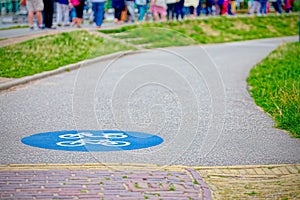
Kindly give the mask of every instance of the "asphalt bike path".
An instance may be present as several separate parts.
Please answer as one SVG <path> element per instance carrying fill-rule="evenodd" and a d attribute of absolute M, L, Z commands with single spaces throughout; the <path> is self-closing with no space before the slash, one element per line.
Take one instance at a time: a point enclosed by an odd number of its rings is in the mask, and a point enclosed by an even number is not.
<path fill-rule="evenodd" d="M 161 195 L 165 199 L 210 199 L 212 194 L 194 166 L 219 166 L 299 163 L 299 141 L 290 137 L 287 133 L 273 128 L 274 121 L 257 107 L 248 93 L 246 79 L 252 67 L 283 42 L 296 41 L 297 37 L 288 37 L 223 44 L 149 50 L 90 64 L 82 64 L 80 69 L 39 80 L 4 91 L 0 93 L 1 125 L 1 177 L 2 198 L 18 199 L 22 194 L 29 198 L 51 199 L 56 198 L 96 198 L 113 199 L 117 197 L 125 199 L 159 199 Z M 77 152 L 70 149 L 66 151 L 38 148 L 26 145 L 21 142 L 22 138 L 38 133 L 64 130 L 117 130 L 138 131 L 160 136 L 164 141 L 159 145 L 143 149 L 122 151 L 102 152 L 89 151 L 89 146 L 86 152 Z M 128 164 L 126 168 L 118 169 L 119 163 L 140 163 L 140 169 L 136 171 L 132 164 Z M 95 163 L 96 167 L 105 166 L 109 168 L 93 170 L 93 166 L 83 167 L 85 163 Z M 53 175 L 57 177 L 65 177 L 59 183 L 49 179 Z M 36 194 L 44 194 L 46 183 L 54 183 L 48 189 L 48 193 L 41 196 Z M 78 164 L 79 171 L 72 172 L 68 167 Z M 296 171 L 300 168 L 293 165 L 288 171 Z M 128 177 L 141 170 L 143 175 Z M 44 185 L 31 177 L 39 177 L 40 181 L 45 181 Z M 73 187 L 68 187 L 67 180 L 71 180 Z M 174 165 L 180 165 L 186 167 L 167 168 Z M 39 167 L 40 163 L 47 163 L 46 167 Z M 83 177 L 92 184 L 86 185 Z M 254 175 L 259 175 L 260 171 L 254 171 Z M 9 182 L 16 183 L 5 187 Z M 156 177 L 148 182 L 150 176 Z M 101 182 L 106 186 L 98 187 Z M 48 167 L 52 163 L 56 168 Z M 68 165 L 62 167 L 58 163 Z M 246 175 L 252 172 L 246 170 Z M 163 191 L 158 194 L 153 191 Z M 93 186 L 102 191 L 95 190 Z M 268 175 L 266 169 L 264 175 Z M 111 165 L 105 163 L 116 163 Z M 156 175 L 153 171 L 158 171 Z"/>
<path fill-rule="evenodd" d="M 168 165 L 236 165 L 297 163 L 299 159 L 299 141 L 291 137 L 283 131 L 273 128 L 274 121 L 257 107 L 248 93 L 246 81 L 250 68 L 266 56 L 281 43 L 283 39 L 267 39 L 236 43 L 161 49 L 155 49 L 92 64 L 71 72 L 65 73 L 40 80 L 22 86 L 11 91 L 5 91 L 1 93 L 1 164 L 20 163 L 137 163 Z M 121 130 L 142 132 L 156 135 L 162 138 L 164 142 L 159 145 L 148 148 L 129 151 L 97 152 L 92 151 L 80 152 L 66 151 L 47 150 L 22 144 L 21 139 L 36 133 L 62 131 L 66 130 Z M 284 40 L 296 40 L 291 37 Z"/>

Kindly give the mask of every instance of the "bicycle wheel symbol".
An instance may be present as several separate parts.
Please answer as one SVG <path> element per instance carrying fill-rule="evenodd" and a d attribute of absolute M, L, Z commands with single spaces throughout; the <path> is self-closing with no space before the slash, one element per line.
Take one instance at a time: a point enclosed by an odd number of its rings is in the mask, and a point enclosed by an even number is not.
<path fill-rule="evenodd" d="M 69 140 L 55 143 L 59 146 L 68 147 L 74 147 L 83 146 L 88 144 L 93 145 L 100 145 L 112 147 L 120 147 L 129 146 L 130 142 L 123 141 L 119 141 L 109 140 L 112 139 L 120 139 L 129 137 L 126 134 L 122 133 L 103 133 L 99 135 L 94 135 L 93 133 L 89 132 L 79 132 L 81 133 L 59 135 L 59 138 L 66 139 L 71 139 Z"/>
<path fill-rule="evenodd" d="M 123 141 L 119 141 L 103 140 L 95 140 L 83 139 L 79 139 L 81 140 L 71 141 L 64 141 L 55 143 L 59 146 L 70 147 L 72 147 L 83 146 L 87 144 L 98 145 L 108 146 L 113 147 L 120 147 L 129 146 L 130 144 L 130 142 Z"/>

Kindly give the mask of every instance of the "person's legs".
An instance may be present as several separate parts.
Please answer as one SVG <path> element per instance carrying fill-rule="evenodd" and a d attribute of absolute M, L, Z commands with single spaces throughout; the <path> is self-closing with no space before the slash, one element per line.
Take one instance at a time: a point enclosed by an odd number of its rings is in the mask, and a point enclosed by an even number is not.
<path fill-rule="evenodd" d="M 43 26 L 42 21 L 42 16 L 41 11 L 36 11 L 36 15 L 38 22 L 38 26 L 41 27 Z"/>
<path fill-rule="evenodd" d="M 35 11 L 33 3 L 31 1 L 27 1 L 26 3 L 26 7 L 28 11 L 28 18 L 30 29 L 33 29 L 33 25 L 34 13 L 34 9 Z"/>
<path fill-rule="evenodd" d="M 180 15 L 179 10 L 179 2 L 176 2 L 174 7 L 175 17 L 176 15 L 176 20 L 180 19 L 179 18 L 179 13 Z"/>
<path fill-rule="evenodd" d="M 167 20 L 170 20 L 171 10 L 171 4 L 167 4 L 167 16 L 166 14 Z"/>
<path fill-rule="evenodd" d="M 97 3 L 93 3 L 93 9 L 94 13 L 95 21 L 97 27 L 100 28 L 103 22 L 104 8 L 104 2 L 95 2 Z"/>
<path fill-rule="evenodd" d="M 81 3 L 77 6 L 75 6 L 76 14 L 76 19 L 77 27 L 80 28 L 81 26 L 82 19 L 83 15 L 84 4 L 82 3 Z"/>
<path fill-rule="evenodd" d="M 198 17 L 199 16 L 201 15 L 202 7 L 202 0 L 199 0 L 199 3 L 196 9 L 196 13 Z"/>
<path fill-rule="evenodd" d="M 97 2 L 92 2 L 92 7 L 94 19 L 94 21 L 96 24 L 97 26 L 97 16 L 98 12 L 97 7 Z"/>
<path fill-rule="evenodd" d="M 62 5 L 62 15 L 64 19 L 64 25 L 68 25 L 69 23 L 69 6 L 67 5 Z"/>
<path fill-rule="evenodd" d="M 281 0 L 277 0 L 276 2 L 278 10 L 278 13 L 281 14 L 282 13 L 281 4 Z"/>
<path fill-rule="evenodd" d="M 33 23 L 34 13 L 33 11 L 28 11 L 28 15 L 29 25 L 31 27 L 33 27 Z"/>
<path fill-rule="evenodd" d="M 260 11 L 261 14 L 266 14 L 266 3 L 265 2 L 261 2 L 261 6 Z"/>
<path fill-rule="evenodd" d="M 162 12 L 160 12 L 161 20 L 162 21 L 166 21 L 166 11 Z"/>
<path fill-rule="evenodd" d="M 223 8 L 223 4 L 225 3 L 223 3 L 219 5 L 219 9 L 220 9 L 218 14 L 221 15 L 222 15 Z"/>
<path fill-rule="evenodd" d="M 129 13 L 130 13 L 132 23 L 133 22 L 135 21 L 134 3 L 134 1 L 126 1 L 127 8 Z"/>
<path fill-rule="evenodd" d="M 207 3 L 208 15 L 213 15 L 213 9 L 212 8 L 213 4 L 211 3 L 209 3 L 208 5 Z"/>
<path fill-rule="evenodd" d="M 171 6 L 171 19 L 174 20 L 175 16 L 175 4 L 174 2 Z"/>
<path fill-rule="evenodd" d="M 57 4 L 57 10 L 56 21 L 58 26 L 60 26 L 61 25 L 63 13 L 62 8 L 62 4 L 58 3 Z"/>
<path fill-rule="evenodd" d="M 155 12 L 153 13 L 154 21 L 158 21 L 159 20 L 159 16 L 157 12 Z"/>
<path fill-rule="evenodd" d="M 260 15 L 260 10 L 261 6 L 260 2 L 256 1 L 254 1 L 254 6 L 255 4 L 254 8 L 254 12 L 258 15 Z"/>
<path fill-rule="evenodd" d="M 49 11 L 50 10 L 46 9 L 44 11 L 44 23 L 46 28 L 50 28 L 51 27 L 50 20 L 50 16 Z"/>
<path fill-rule="evenodd" d="M 46 27 L 48 28 L 52 28 L 53 22 L 53 17 L 54 7 L 53 0 L 45 0 L 44 3 L 44 22 Z"/>
<path fill-rule="evenodd" d="M 115 18 L 116 22 L 119 22 L 121 20 L 122 10 L 123 9 L 115 9 L 115 13 L 113 14 L 115 14 Z"/>
<path fill-rule="evenodd" d="M 147 7 L 143 5 L 138 5 L 139 14 L 138 21 L 143 21 L 144 19 L 145 14 L 147 10 Z"/>

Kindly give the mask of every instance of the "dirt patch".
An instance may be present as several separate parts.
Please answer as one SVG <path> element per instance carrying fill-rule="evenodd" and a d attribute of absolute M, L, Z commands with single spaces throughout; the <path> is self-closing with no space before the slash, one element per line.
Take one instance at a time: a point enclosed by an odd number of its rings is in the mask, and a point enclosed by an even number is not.
<path fill-rule="evenodd" d="M 206 24 L 202 23 L 200 26 L 206 34 L 206 35 L 213 36 L 219 36 L 220 34 L 220 32 L 211 28 L 211 26 Z"/>
<path fill-rule="evenodd" d="M 240 30 L 244 30 L 249 31 L 253 28 L 251 26 L 243 23 L 239 21 L 235 21 L 237 22 L 234 22 L 234 26 L 230 29 Z"/>
<path fill-rule="evenodd" d="M 272 32 L 275 33 L 277 33 L 276 29 L 271 25 L 267 25 L 267 29 Z"/>

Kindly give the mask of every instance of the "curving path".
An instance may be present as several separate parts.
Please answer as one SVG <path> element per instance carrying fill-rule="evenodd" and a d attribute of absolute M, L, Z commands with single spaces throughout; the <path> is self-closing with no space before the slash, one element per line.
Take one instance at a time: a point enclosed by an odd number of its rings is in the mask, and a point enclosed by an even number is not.
<path fill-rule="evenodd" d="M 300 163 L 300 141 L 292 138 L 283 131 L 273 128 L 274 121 L 257 107 L 248 93 L 246 79 L 251 68 L 265 57 L 281 43 L 288 41 L 297 41 L 296 37 L 257 40 L 223 44 L 149 50 L 111 60 L 86 65 L 77 70 L 36 81 L 0 93 L 1 128 L 0 133 L 0 164 L 25 163 L 139 163 L 169 165 L 236 165 L 259 164 Z M 164 143 L 151 148 L 129 151 L 101 152 L 82 152 L 62 151 L 42 149 L 28 146 L 21 143 L 21 138 L 37 133 L 73 129 L 86 130 L 110 129 L 140 131 L 157 135 L 164 139 Z"/>

